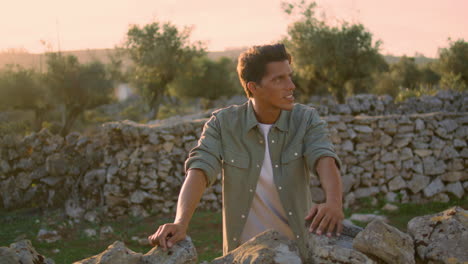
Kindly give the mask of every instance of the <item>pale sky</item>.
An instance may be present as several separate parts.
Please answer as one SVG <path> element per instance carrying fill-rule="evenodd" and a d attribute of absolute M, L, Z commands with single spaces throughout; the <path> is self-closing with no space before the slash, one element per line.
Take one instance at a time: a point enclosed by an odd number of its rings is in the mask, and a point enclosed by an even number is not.
<path fill-rule="evenodd" d="M 295 21 L 282 12 L 280 5 L 281 0 L 238 0 L 232 1 L 212 0 L 43 0 L 0 0 L 0 51 L 13 48 L 22 48 L 34 53 L 45 52 L 46 48 L 41 44 L 41 40 L 48 41 L 56 51 L 59 45 L 61 50 L 70 50 L 104 48 L 112 48 L 123 41 L 130 24 L 144 25 L 153 21 L 169 21 L 180 27 L 193 26 L 191 41 L 204 41 L 209 51 L 219 51 L 227 48 L 247 46 L 274 42 L 287 35 L 287 25 Z M 381 52 L 387 54 L 412 56 L 418 52 L 430 57 L 436 57 L 438 48 L 448 46 L 448 38 L 455 40 L 462 38 L 468 41 L 468 0 L 317 0 L 318 12 L 326 14 L 327 21 L 344 21 L 361 23 L 374 34 L 374 39 L 383 41 Z"/>

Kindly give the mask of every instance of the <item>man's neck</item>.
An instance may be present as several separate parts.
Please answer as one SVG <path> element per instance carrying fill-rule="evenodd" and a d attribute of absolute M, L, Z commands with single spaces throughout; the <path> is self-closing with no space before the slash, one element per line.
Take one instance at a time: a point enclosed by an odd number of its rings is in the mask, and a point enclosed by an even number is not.
<path fill-rule="evenodd" d="M 274 124 L 277 120 L 281 114 L 281 110 L 277 108 L 273 108 L 263 107 L 261 103 L 256 102 L 255 99 L 251 98 L 255 115 L 259 123 L 268 124 Z"/>

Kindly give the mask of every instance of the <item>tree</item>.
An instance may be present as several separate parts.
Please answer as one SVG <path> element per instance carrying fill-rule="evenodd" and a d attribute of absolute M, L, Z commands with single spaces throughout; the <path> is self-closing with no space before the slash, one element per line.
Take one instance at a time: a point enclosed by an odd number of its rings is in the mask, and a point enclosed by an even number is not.
<path fill-rule="evenodd" d="M 465 84 L 465 87 L 468 86 L 468 43 L 462 39 L 456 41 L 452 41 L 449 39 L 450 43 L 450 47 L 446 48 L 439 49 L 439 61 L 437 67 L 439 72 L 443 79 L 457 79 Z"/>
<path fill-rule="evenodd" d="M 420 68 L 420 82 L 421 84 L 426 86 L 433 87 L 440 83 L 439 82 L 442 77 L 432 68 L 434 68 L 433 63 L 430 63 L 425 65 Z"/>
<path fill-rule="evenodd" d="M 397 85 L 404 88 L 415 89 L 420 82 L 421 77 L 421 73 L 416 64 L 414 58 L 404 56 L 396 63 L 391 65 L 390 68 L 392 79 L 396 81 Z"/>
<path fill-rule="evenodd" d="M 41 129 L 45 113 L 53 107 L 48 96 L 48 91 L 43 82 L 43 76 L 32 69 L 26 69 L 18 65 L 10 65 L 0 73 L 0 110 L 8 110 L 13 109 L 26 110 L 30 110 L 34 111 L 35 117 L 33 125 L 33 130 L 37 131 Z"/>
<path fill-rule="evenodd" d="M 342 103 L 346 94 L 369 91 L 372 86 L 372 80 L 371 76 L 373 73 L 387 70 L 388 66 L 379 52 L 380 41 L 373 42 L 371 33 L 366 30 L 363 25 L 343 23 L 340 27 L 333 27 L 315 18 L 314 10 L 317 5 L 313 2 L 302 1 L 296 4 L 288 3 L 283 3 L 283 9 L 287 14 L 292 15 L 299 13 L 299 19 L 288 28 L 288 38 L 284 41 L 292 55 L 299 78 L 304 81 L 300 86 L 304 95 L 310 95 L 311 91 L 326 88 Z"/>
<path fill-rule="evenodd" d="M 193 59 L 203 54 L 204 50 L 200 46 L 200 44 L 189 44 L 188 39 L 191 31 L 188 27 L 180 31 L 173 25 L 169 23 L 161 24 L 157 22 L 153 22 L 142 27 L 135 25 L 130 27 L 127 33 L 127 38 L 124 45 L 128 52 L 134 64 L 131 80 L 133 84 L 137 87 L 142 97 L 146 99 L 150 108 L 149 118 L 156 119 L 163 96 L 167 93 L 168 86 L 180 73 L 184 71 L 184 66 L 189 65 Z"/>
<path fill-rule="evenodd" d="M 196 59 L 188 69 L 184 75 L 182 75 L 174 81 L 170 88 L 173 94 L 179 97 L 193 98 L 202 97 L 211 101 L 215 100 L 222 96 L 231 96 L 242 91 L 236 74 L 234 62 L 230 59 L 226 57 L 219 58 L 218 60 L 214 61 L 205 56 Z"/>
<path fill-rule="evenodd" d="M 376 73 L 373 78 L 375 83 L 374 86 L 371 91 L 372 93 L 380 95 L 389 95 L 393 97 L 395 99 L 398 94 L 400 89 L 398 84 L 394 79 L 391 74 L 391 72 L 379 72 L 381 73 Z"/>
<path fill-rule="evenodd" d="M 59 53 L 49 53 L 47 56 L 47 63 L 46 84 L 50 87 L 52 96 L 56 103 L 62 106 L 63 110 L 64 118 L 60 134 L 63 136 L 67 135 L 76 120 L 85 110 L 94 108 L 100 105 L 111 102 L 113 97 L 113 84 L 111 79 L 105 69 L 105 65 L 97 61 L 86 64 L 80 64 L 75 56 L 70 55 L 64 56 Z"/>

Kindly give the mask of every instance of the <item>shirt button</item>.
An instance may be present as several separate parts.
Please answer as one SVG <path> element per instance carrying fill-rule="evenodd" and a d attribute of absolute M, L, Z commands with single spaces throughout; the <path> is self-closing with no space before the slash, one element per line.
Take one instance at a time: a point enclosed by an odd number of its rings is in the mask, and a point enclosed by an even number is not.
<path fill-rule="evenodd" d="M 298 235 L 295 237 L 299 239 L 301 237 Z"/>
<path fill-rule="evenodd" d="M 252 193 L 253 191 L 253 189 L 251 189 L 248 191 Z"/>
<path fill-rule="evenodd" d="M 278 168 L 278 165 L 276 163 L 275 168 Z"/>
<path fill-rule="evenodd" d="M 234 160 L 231 160 L 232 163 L 234 163 Z"/>
<path fill-rule="evenodd" d="M 274 139 L 273 141 L 272 139 L 271 143 L 275 143 Z"/>
<path fill-rule="evenodd" d="M 290 210 L 288 214 L 291 215 L 292 215 L 292 212 Z"/>
<path fill-rule="evenodd" d="M 256 165 L 258 169 L 260 166 L 259 164 Z"/>
<path fill-rule="evenodd" d="M 237 241 L 237 238 L 233 238 L 233 241 Z"/>
<path fill-rule="evenodd" d="M 260 140 L 259 143 L 262 144 L 263 144 L 263 140 Z"/>
<path fill-rule="evenodd" d="M 282 186 L 279 186 L 278 189 L 281 190 L 282 190 Z"/>
<path fill-rule="evenodd" d="M 298 155 L 297 151 L 296 153 L 294 153 L 295 156 L 299 156 Z"/>
<path fill-rule="evenodd" d="M 245 215 L 241 215 L 242 218 L 245 218 Z"/>

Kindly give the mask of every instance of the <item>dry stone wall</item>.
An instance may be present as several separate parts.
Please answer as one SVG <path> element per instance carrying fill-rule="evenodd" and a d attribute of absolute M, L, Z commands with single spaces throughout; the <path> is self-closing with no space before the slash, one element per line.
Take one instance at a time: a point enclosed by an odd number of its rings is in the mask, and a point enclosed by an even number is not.
<path fill-rule="evenodd" d="M 196 120 L 144 125 L 128 121 L 107 123 L 103 125 L 101 133 L 91 138 L 72 133 L 64 139 L 53 135 L 44 130 L 19 140 L 12 136 L 3 136 L 0 141 L 0 203 L 3 208 L 12 208 L 38 206 L 64 206 L 69 216 L 94 221 L 103 213 L 112 217 L 123 215 L 145 216 L 150 213 L 174 213 L 179 190 L 185 175 L 183 166 L 189 150 L 197 144 L 206 118 Z M 329 124 L 331 139 L 344 164 L 342 171 L 346 206 L 350 205 L 358 198 L 382 195 L 389 201 L 410 202 L 447 201 L 452 197 L 463 198 L 468 190 L 468 116 L 466 112 L 438 112 L 423 114 L 400 114 L 376 116 L 352 115 L 328 115 L 323 117 Z M 209 188 L 202 198 L 201 207 L 210 210 L 219 210 L 221 206 L 221 185 L 219 180 L 215 185 Z M 324 197 L 318 178 L 312 175 L 311 188 L 315 202 L 323 201 Z"/>
<path fill-rule="evenodd" d="M 361 94 L 347 98 L 345 104 L 339 104 L 331 97 L 322 97 L 314 96 L 310 98 L 311 105 L 316 107 L 321 115 L 357 115 L 361 114 L 368 115 L 388 115 L 392 114 L 405 115 L 419 113 L 442 112 L 468 112 L 468 92 L 460 92 L 443 90 L 438 92 L 435 96 L 424 95 L 420 97 L 413 97 L 401 102 L 395 102 L 391 96 L 387 95 Z"/>
<path fill-rule="evenodd" d="M 82 196 L 82 199 L 94 197 L 97 190 L 92 188 L 84 176 L 95 168 L 102 168 L 104 154 L 103 147 L 107 142 L 97 136 L 91 139 L 75 132 L 70 134 L 65 138 L 51 134 L 45 129 L 38 133 L 33 133 L 25 138 L 19 139 L 13 135 L 5 135 L 0 138 L 0 195 L 2 199 L 0 199 L 1 208 L 12 209 L 23 207 L 60 207 L 71 197 L 77 197 L 79 192 L 83 194 L 90 192 L 89 196 Z M 89 200 L 89 206 L 98 206 L 98 203 L 94 203 Z"/>

